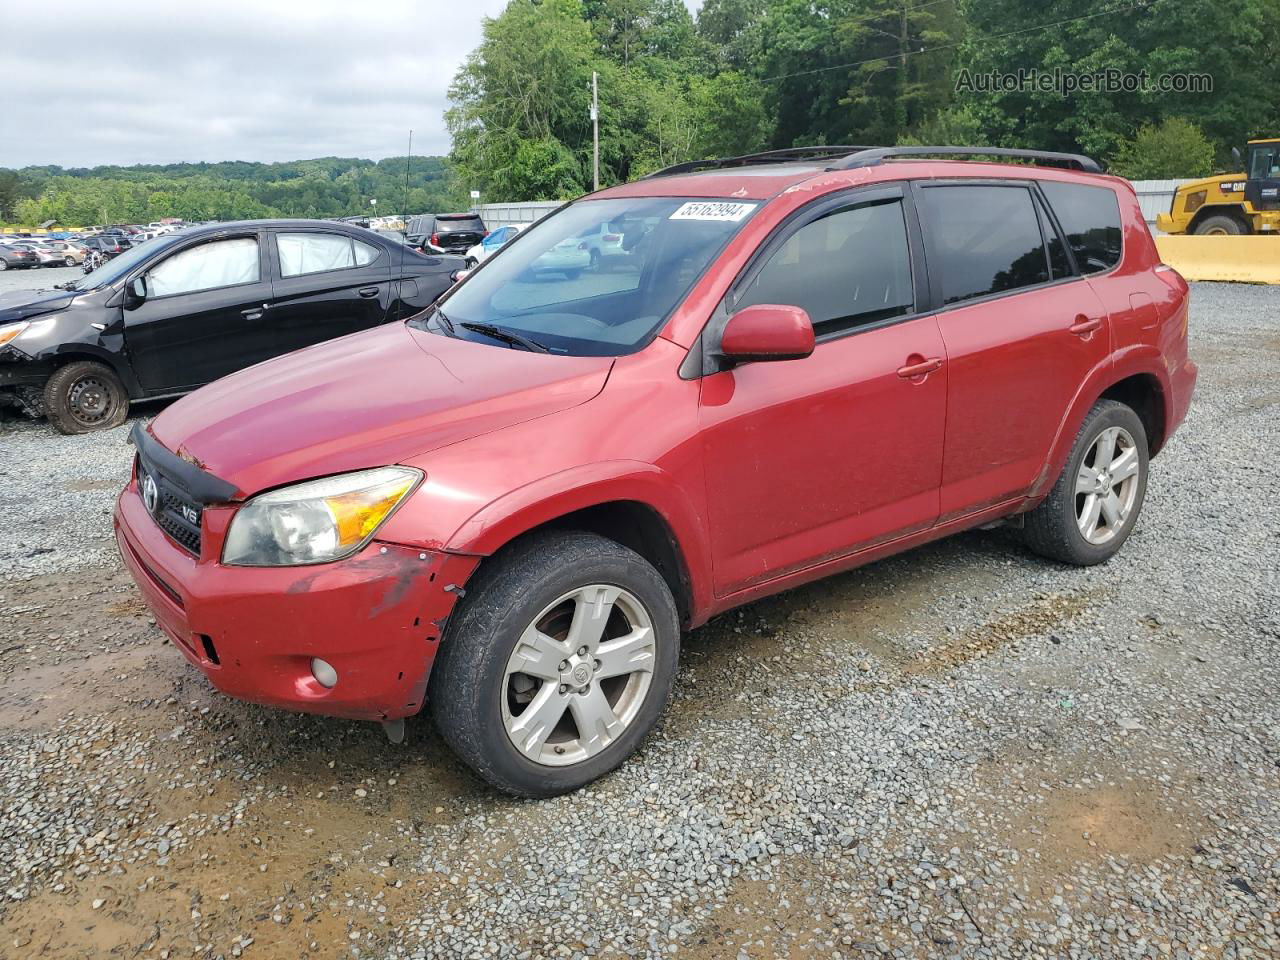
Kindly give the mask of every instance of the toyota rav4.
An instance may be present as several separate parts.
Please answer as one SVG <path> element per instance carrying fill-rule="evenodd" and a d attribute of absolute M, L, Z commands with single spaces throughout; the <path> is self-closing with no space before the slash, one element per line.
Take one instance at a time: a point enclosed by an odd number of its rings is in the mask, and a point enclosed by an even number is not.
<path fill-rule="evenodd" d="M 605 774 L 631 754 L 665 709 L 683 632 L 732 607 L 969 528 L 1007 521 L 1035 552 L 1072 565 L 1100 564 L 1119 550 L 1138 522 L 1150 464 L 1187 412 L 1197 373 L 1187 354 L 1188 285 L 1159 259 L 1131 186 L 1081 156 L 988 149 L 824 147 L 683 166 L 587 196 L 534 224 L 416 317 L 312 347 L 228 376 L 180 400 L 133 434 L 138 456 L 114 515 L 119 550 L 160 625 L 181 653 L 225 694 L 279 707 L 382 722 L 397 741 L 407 718 L 428 705 L 446 742 L 483 777 L 504 790 L 538 797 L 571 790 Z M 558 246 L 605 229 L 618 237 L 619 255 L 555 270 Z M 939 155 L 1014 156 L 1015 164 Z"/>

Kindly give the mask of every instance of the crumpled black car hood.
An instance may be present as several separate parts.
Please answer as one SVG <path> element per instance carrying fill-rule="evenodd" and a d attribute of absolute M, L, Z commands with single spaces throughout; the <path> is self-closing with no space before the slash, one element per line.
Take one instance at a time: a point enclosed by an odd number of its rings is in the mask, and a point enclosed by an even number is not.
<path fill-rule="evenodd" d="M 0 325 L 11 323 L 58 310 L 68 306 L 75 298 L 78 292 L 53 289 L 32 291 L 13 291 L 0 294 Z"/>

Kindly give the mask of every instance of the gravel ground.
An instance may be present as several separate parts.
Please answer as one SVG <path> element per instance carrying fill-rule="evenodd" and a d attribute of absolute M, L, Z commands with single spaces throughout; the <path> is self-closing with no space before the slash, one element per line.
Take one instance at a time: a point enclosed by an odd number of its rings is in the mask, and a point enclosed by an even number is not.
<path fill-rule="evenodd" d="M 724 616 L 687 638 L 675 701 L 659 732 L 618 773 L 569 798 L 517 802 L 490 792 L 452 759 L 424 721 L 396 748 L 372 725 L 279 713 L 221 698 L 166 645 L 107 549 L 109 499 L 128 465 L 122 430 L 88 438 L 56 438 L 42 424 L 3 424 L 0 445 L 0 779 L 0 957 L 613 957 L 1280 957 L 1280 548 L 1278 428 L 1280 345 L 1276 289 L 1199 283 L 1193 290 L 1192 341 L 1202 378 L 1189 421 L 1155 462 L 1141 524 L 1116 560 L 1086 571 L 1035 560 L 1002 531 L 972 532 Z"/>

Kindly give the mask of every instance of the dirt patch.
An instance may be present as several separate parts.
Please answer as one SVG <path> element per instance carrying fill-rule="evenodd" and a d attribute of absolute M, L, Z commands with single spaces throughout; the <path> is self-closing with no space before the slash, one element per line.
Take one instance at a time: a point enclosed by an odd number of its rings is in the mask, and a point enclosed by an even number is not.
<path fill-rule="evenodd" d="M 1030 637 L 1048 634 L 1062 626 L 1102 600 L 1106 594 L 1102 589 L 1071 593 L 1045 595 L 1036 598 L 1026 606 L 964 631 L 957 637 L 920 653 L 902 665 L 906 675 L 934 674 L 946 671 L 978 658 L 986 656 L 1003 647 Z"/>

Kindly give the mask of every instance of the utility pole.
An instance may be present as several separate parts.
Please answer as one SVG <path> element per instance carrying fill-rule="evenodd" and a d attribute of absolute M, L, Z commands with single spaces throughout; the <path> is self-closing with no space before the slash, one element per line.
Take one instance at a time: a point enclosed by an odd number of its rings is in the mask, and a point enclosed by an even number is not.
<path fill-rule="evenodd" d="M 593 190 L 599 190 L 599 122 L 598 99 L 598 77 L 597 72 L 593 70 L 592 79 L 592 101 L 590 116 L 593 123 Z"/>

